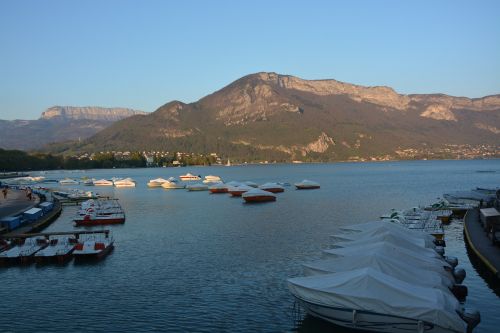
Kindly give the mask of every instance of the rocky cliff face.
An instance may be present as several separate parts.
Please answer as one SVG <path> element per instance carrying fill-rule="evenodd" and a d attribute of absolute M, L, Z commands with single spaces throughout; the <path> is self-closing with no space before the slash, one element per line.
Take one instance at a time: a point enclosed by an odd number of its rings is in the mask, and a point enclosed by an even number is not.
<path fill-rule="evenodd" d="M 145 114 L 145 112 L 135 110 L 126 108 L 113 108 L 91 107 L 83 107 L 61 106 L 53 106 L 42 113 L 41 118 L 47 120 L 53 119 L 76 120 L 84 119 L 88 120 L 109 121 L 117 121 L 138 114 Z"/>

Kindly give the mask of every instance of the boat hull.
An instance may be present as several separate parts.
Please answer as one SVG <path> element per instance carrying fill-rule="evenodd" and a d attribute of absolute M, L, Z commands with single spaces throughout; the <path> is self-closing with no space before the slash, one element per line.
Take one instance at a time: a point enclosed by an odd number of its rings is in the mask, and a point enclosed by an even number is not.
<path fill-rule="evenodd" d="M 228 189 L 226 188 L 213 188 L 208 190 L 212 193 L 228 193 Z"/>
<path fill-rule="evenodd" d="M 84 261 L 95 260 L 99 260 L 107 256 L 114 248 L 114 244 L 112 243 L 105 248 L 101 251 L 94 253 L 78 253 L 76 250 L 73 254 L 75 261 Z"/>
<path fill-rule="evenodd" d="M 245 202 L 250 203 L 254 203 L 269 202 L 276 201 L 276 197 L 272 196 L 252 196 L 250 197 L 244 197 Z"/>
<path fill-rule="evenodd" d="M 305 190 L 318 189 L 321 187 L 318 185 L 295 185 L 297 190 Z"/>
<path fill-rule="evenodd" d="M 323 305 L 319 305 L 296 298 L 305 311 L 314 317 L 322 319 L 337 325 L 351 329 L 373 332 L 402 333 L 414 332 L 437 333 L 459 333 L 459 332 L 441 327 L 431 323 L 408 318 L 394 316 L 367 311 L 333 307 Z"/>
<path fill-rule="evenodd" d="M 125 221 L 125 217 L 121 217 L 119 218 L 100 219 L 86 220 L 74 220 L 76 226 L 91 226 L 100 225 L 119 224 L 123 224 Z"/>

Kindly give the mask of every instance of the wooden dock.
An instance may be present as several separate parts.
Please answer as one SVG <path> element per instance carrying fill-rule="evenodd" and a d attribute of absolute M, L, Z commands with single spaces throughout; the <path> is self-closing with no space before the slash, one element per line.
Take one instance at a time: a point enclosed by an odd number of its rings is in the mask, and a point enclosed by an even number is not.
<path fill-rule="evenodd" d="M 475 208 L 467 211 L 464 218 L 464 232 L 466 241 L 474 253 L 480 260 L 496 278 L 500 279 L 500 246 L 496 246 L 487 235 L 482 226 L 479 220 L 479 209 Z"/>

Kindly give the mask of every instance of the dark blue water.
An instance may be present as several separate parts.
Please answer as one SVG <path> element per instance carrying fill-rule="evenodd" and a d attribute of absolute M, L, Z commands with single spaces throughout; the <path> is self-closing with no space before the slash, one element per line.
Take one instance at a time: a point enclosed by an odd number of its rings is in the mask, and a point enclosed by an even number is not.
<path fill-rule="evenodd" d="M 320 252 L 329 245 L 329 237 L 338 226 L 370 221 L 393 208 L 403 209 L 432 202 L 444 192 L 500 185 L 500 160 L 482 161 L 439 161 L 281 165 L 152 169 L 123 169 L 47 174 L 48 178 L 80 177 L 85 176 L 99 178 L 130 176 L 138 182 L 138 187 L 125 189 L 97 187 L 92 190 L 115 195 L 128 214 L 125 225 L 111 227 L 116 241 L 116 250 L 103 261 L 92 265 L 42 266 L 16 267 L 0 270 L 0 297 L 1 303 L 0 331 L 25 332 L 65 332 L 72 331 L 115 332 L 177 331 L 182 332 L 326 332 L 341 332 L 337 328 L 310 317 L 297 321 L 293 300 L 286 287 L 286 277 L 301 275 L 300 262 L 320 257 Z M 227 180 L 250 180 L 260 183 L 270 181 L 295 182 L 307 178 L 321 183 L 321 189 L 313 191 L 296 191 L 290 188 L 278 196 L 277 202 L 258 205 L 246 205 L 239 199 L 221 195 L 180 190 L 148 189 L 146 184 L 149 179 L 181 175 L 187 172 L 204 175 L 215 174 Z M 447 230 L 447 254 L 457 256 L 468 274 L 465 282 L 469 288 L 468 305 L 478 308 L 482 315 L 482 322 L 475 332 L 498 332 L 500 325 L 500 300 L 471 266 L 463 240 L 461 223 L 454 222 Z M 71 218 L 76 208 L 68 207 L 48 231 L 72 230 Z M 476 172 L 483 170 L 497 171 L 493 173 Z"/>

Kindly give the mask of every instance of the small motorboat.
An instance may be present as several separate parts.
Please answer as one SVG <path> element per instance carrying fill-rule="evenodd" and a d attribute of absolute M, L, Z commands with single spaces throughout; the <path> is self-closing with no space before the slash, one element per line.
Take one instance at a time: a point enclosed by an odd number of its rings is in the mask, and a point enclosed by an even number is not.
<path fill-rule="evenodd" d="M 244 193 L 254 188 L 251 187 L 243 184 L 239 184 L 241 185 L 233 186 L 229 186 L 228 189 L 228 193 L 229 193 L 233 196 L 240 196 Z"/>
<path fill-rule="evenodd" d="M 226 184 L 222 183 L 217 183 L 219 184 L 214 184 L 210 186 L 208 188 L 211 193 L 228 193 L 228 188 Z"/>
<path fill-rule="evenodd" d="M 90 236 L 87 238 L 84 237 L 78 241 L 78 242 L 75 246 L 73 253 L 75 260 L 94 259 L 99 259 L 103 258 L 111 252 L 114 247 L 114 240 L 112 236 L 106 234 L 102 237 L 95 238 L 95 236 Z"/>
<path fill-rule="evenodd" d="M 73 179 L 67 178 L 60 180 L 59 183 L 61 185 L 78 185 L 79 183 L 78 181 Z"/>
<path fill-rule="evenodd" d="M 295 182 L 295 186 L 298 190 L 311 189 L 318 189 L 320 188 L 320 184 L 316 182 L 308 180 L 303 180 L 303 181 L 296 183 Z"/>
<path fill-rule="evenodd" d="M 46 247 L 49 244 L 45 238 L 41 238 L 31 237 L 32 238 L 21 239 L 17 240 L 10 248 L 0 253 L 0 263 L 7 264 L 22 263 L 20 264 L 30 263 L 35 253 L 40 250 Z"/>
<path fill-rule="evenodd" d="M 222 182 L 222 181 L 221 177 L 212 175 L 207 175 L 203 181 L 203 183 L 207 184 L 212 183 L 217 183 Z"/>
<path fill-rule="evenodd" d="M 201 177 L 199 176 L 194 175 L 190 173 L 187 173 L 187 174 L 179 176 L 179 178 L 183 181 L 188 181 L 201 180 Z"/>
<path fill-rule="evenodd" d="M 242 194 L 243 199 L 248 203 L 254 203 L 263 202 L 276 201 L 276 195 L 270 192 L 259 189 L 251 189 L 246 192 Z"/>
<path fill-rule="evenodd" d="M 161 187 L 163 183 L 167 182 L 167 180 L 162 178 L 158 178 L 150 180 L 147 184 L 148 187 Z"/>
<path fill-rule="evenodd" d="M 113 181 L 104 179 L 99 179 L 101 180 L 97 180 L 93 182 L 95 186 L 113 186 Z"/>
<path fill-rule="evenodd" d="M 71 256 L 77 242 L 78 241 L 74 238 L 63 237 L 65 238 L 54 238 L 49 240 L 49 245 L 43 249 L 35 253 L 35 261 L 39 263 L 54 261 L 60 264 L 62 264 L 68 261 L 72 258 Z"/>
<path fill-rule="evenodd" d="M 186 186 L 186 189 L 189 191 L 204 191 L 208 190 L 208 185 L 201 183 L 196 183 L 194 184 L 190 184 Z"/>
<path fill-rule="evenodd" d="M 285 189 L 280 185 L 276 183 L 266 183 L 264 184 L 259 186 L 259 188 L 265 191 L 273 193 L 279 193 L 284 192 Z"/>
<path fill-rule="evenodd" d="M 131 178 L 127 178 L 115 181 L 114 182 L 114 186 L 117 187 L 135 187 L 136 185 L 135 181 Z"/>
<path fill-rule="evenodd" d="M 161 186 L 166 189 L 181 189 L 185 188 L 185 185 L 180 183 L 178 180 L 172 177 L 170 177 L 167 181 L 162 183 Z"/>

